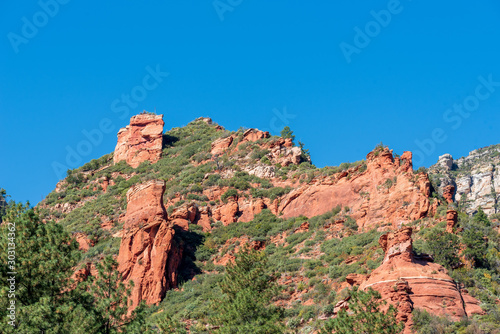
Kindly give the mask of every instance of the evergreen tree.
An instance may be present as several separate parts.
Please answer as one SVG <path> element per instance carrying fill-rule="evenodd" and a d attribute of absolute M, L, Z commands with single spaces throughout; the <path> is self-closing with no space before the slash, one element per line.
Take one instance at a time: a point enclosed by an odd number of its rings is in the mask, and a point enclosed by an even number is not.
<path fill-rule="evenodd" d="M 47 334 L 88 333 L 105 334 L 116 333 L 121 329 L 129 333 L 145 333 L 145 306 L 138 307 L 131 317 L 127 317 L 127 298 L 131 292 L 120 282 L 121 277 L 116 270 L 118 264 L 110 257 L 105 258 L 102 264 L 97 264 L 99 276 L 87 282 L 77 284 L 70 278 L 73 273 L 81 254 L 78 248 L 78 243 L 65 231 L 61 225 L 51 221 L 45 223 L 40 221 L 36 212 L 27 205 L 12 203 L 5 216 L 5 223 L 0 226 L 0 282 L 9 283 L 13 276 L 15 283 L 12 290 L 10 284 L 2 284 L 0 288 L 0 333 L 40 333 Z M 9 317 L 11 301 L 15 302 L 15 317 Z M 9 258 L 15 251 L 15 260 Z"/>
<path fill-rule="evenodd" d="M 292 139 L 292 143 L 294 141 L 295 137 L 295 135 L 293 135 L 293 131 L 291 130 L 289 126 L 285 126 L 281 132 L 281 137 L 285 139 L 290 138 Z"/>
<path fill-rule="evenodd" d="M 131 293 L 132 281 L 127 287 L 121 280 L 121 275 L 117 269 L 118 263 L 113 257 L 108 255 L 103 259 L 101 263 L 97 263 L 96 266 L 98 273 L 97 277 L 90 277 L 88 283 L 90 295 L 94 297 L 93 305 L 98 325 L 98 332 L 105 334 L 118 333 L 120 328 L 124 327 L 133 321 L 133 317 L 127 317 L 127 312 L 129 304 L 129 297 Z"/>
<path fill-rule="evenodd" d="M 237 255 L 234 263 L 227 266 L 225 275 L 219 286 L 223 294 L 221 298 L 214 301 L 215 315 L 210 318 L 211 324 L 219 327 L 213 333 L 230 334 L 248 333 L 259 334 L 280 334 L 284 332 L 281 320 L 283 315 L 282 310 L 272 304 L 272 299 L 277 293 L 276 277 L 267 272 L 267 259 L 264 253 L 256 251 L 244 246 Z"/>
<path fill-rule="evenodd" d="M 301 159 L 304 161 L 311 161 L 311 157 L 310 154 L 309 149 L 305 149 L 305 145 L 304 143 L 299 141 L 299 147 L 300 147 L 302 152 L 301 155 Z"/>
<path fill-rule="evenodd" d="M 487 216 L 481 207 L 479 207 L 478 210 L 478 212 L 474 215 L 472 220 L 473 224 L 476 224 L 480 226 L 487 227 L 491 226 L 491 223 Z"/>
<path fill-rule="evenodd" d="M 462 241 L 466 246 L 462 253 L 465 257 L 473 263 L 475 267 L 487 268 L 489 266 L 486 256 L 488 249 L 487 235 L 491 232 L 491 223 L 481 207 L 479 207 L 477 212 L 464 227 L 462 234 Z M 495 231 L 494 235 L 498 235 Z"/>
<path fill-rule="evenodd" d="M 74 311 L 74 305 L 71 301 L 71 294 L 67 292 L 73 267 L 77 264 L 79 258 L 78 245 L 62 227 L 54 222 L 42 223 L 34 211 L 29 205 L 17 204 L 12 204 L 5 216 L 5 223 L 0 226 L 0 280 L 2 284 L 0 291 L 0 333 L 63 333 L 62 325 L 65 321 L 65 317 Z M 7 308 L 13 301 L 15 306 L 15 319 L 6 317 L 10 314 Z M 7 279 L 16 283 L 11 285 L 7 283 Z"/>
<path fill-rule="evenodd" d="M 7 199 L 8 195 L 6 194 L 6 190 L 2 188 L 0 188 L 0 225 L 2 222 L 2 217 L 5 215 L 7 206 Z"/>
<path fill-rule="evenodd" d="M 338 312 L 337 316 L 326 321 L 324 328 L 321 330 L 321 334 L 350 334 L 354 333 L 361 334 L 396 334 L 400 333 L 404 326 L 396 320 L 396 309 L 391 305 L 386 313 L 381 312 L 381 306 L 387 303 L 381 300 L 381 296 L 377 291 L 370 289 L 367 291 L 362 291 L 355 287 L 349 291 L 349 306 L 348 310 L 343 309 Z"/>
<path fill-rule="evenodd" d="M 432 255 L 435 261 L 448 269 L 452 269 L 458 267 L 460 264 L 459 253 L 460 247 L 459 238 L 455 234 L 449 233 L 442 229 L 436 227 L 429 230 L 424 237 L 424 251 L 427 253 Z"/>
<path fill-rule="evenodd" d="M 481 230 L 469 227 L 465 228 L 462 234 L 462 240 L 466 247 L 465 248 L 462 253 L 468 260 L 472 261 L 475 267 L 480 267 L 487 268 L 486 252 L 487 254 L 488 243 L 484 240 L 484 236 Z"/>

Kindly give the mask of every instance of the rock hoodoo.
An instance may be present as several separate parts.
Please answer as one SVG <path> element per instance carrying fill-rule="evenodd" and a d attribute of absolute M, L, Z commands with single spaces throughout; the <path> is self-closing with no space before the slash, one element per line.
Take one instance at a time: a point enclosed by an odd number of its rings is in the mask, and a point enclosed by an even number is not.
<path fill-rule="evenodd" d="M 405 333 L 411 333 L 410 329 L 412 325 L 411 312 L 414 308 L 424 309 L 432 314 L 441 316 L 446 315 L 456 321 L 465 316 L 483 313 L 477 300 L 466 294 L 448 274 L 445 268 L 436 263 L 430 262 L 428 258 L 414 256 L 412 246 L 412 229 L 407 226 L 397 231 L 383 234 L 378 241 L 385 253 L 383 263 L 371 273 L 367 280 L 360 285 L 360 289 L 372 288 L 380 292 L 382 298 L 395 306 L 398 311 L 398 319 L 406 322 Z"/>
<path fill-rule="evenodd" d="M 448 185 L 443 188 L 443 192 L 442 194 L 445 200 L 449 203 L 453 203 L 453 199 L 455 191 L 455 186 L 451 184 L 449 185 Z"/>
<path fill-rule="evenodd" d="M 137 168 L 142 162 L 147 161 L 154 163 L 160 159 L 162 150 L 163 140 L 163 128 L 164 126 L 163 115 L 145 114 L 142 114 L 131 117 L 129 125 L 119 130 L 117 144 L 114 153 L 114 163 L 124 160 L 132 167 Z"/>
<path fill-rule="evenodd" d="M 167 222 L 167 213 L 163 204 L 163 194 L 165 190 L 165 181 L 152 180 L 133 186 L 127 193 L 127 212 L 123 219 L 124 224 L 123 234 L 118 257 L 119 265 L 118 269 L 122 274 L 125 281 L 134 281 L 134 286 L 131 297 L 132 301 L 132 308 L 136 307 L 142 299 L 149 304 L 155 304 L 161 301 L 168 289 L 174 287 L 177 282 L 177 275 L 176 271 L 182 256 L 182 251 L 173 239 L 175 232 L 172 222 Z"/>
<path fill-rule="evenodd" d="M 446 221 L 447 219 L 446 231 L 449 233 L 453 233 L 454 231 L 454 227 L 456 226 L 458 218 L 458 214 L 456 210 L 447 210 Z"/>

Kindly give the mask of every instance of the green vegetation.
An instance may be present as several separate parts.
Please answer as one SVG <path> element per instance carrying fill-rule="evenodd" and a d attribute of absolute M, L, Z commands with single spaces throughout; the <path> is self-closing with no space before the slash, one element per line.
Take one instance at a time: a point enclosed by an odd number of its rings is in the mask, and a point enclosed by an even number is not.
<path fill-rule="evenodd" d="M 289 126 L 285 126 L 281 132 L 281 137 L 285 139 L 291 139 L 292 141 L 293 142 L 295 138 L 295 135 L 293 135 L 293 130 L 292 132 Z"/>
<path fill-rule="evenodd" d="M 338 334 L 365 333 L 395 334 L 400 333 L 404 326 L 402 323 L 398 323 L 396 319 L 396 310 L 391 304 L 385 313 L 381 311 L 381 307 L 387 303 L 381 300 L 380 294 L 376 290 L 369 289 L 365 292 L 361 291 L 354 287 L 348 294 L 349 312 L 345 309 L 341 309 L 336 317 L 326 321 L 325 326 L 320 333 L 327 334 L 333 333 Z"/>
<path fill-rule="evenodd" d="M 277 293 L 276 277 L 273 273 L 269 273 L 266 265 L 267 261 L 265 253 L 256 251 L 245 247 L 237 254 L 234 264 L 228 264 L 224 275 L 219 285 L 222 296 L 213 300 L 214 313 L 210 319 L 211 324 L 217 326 L 213 333 L 229 334 L 236 333 L 245 333 L 279 334 L 283 333 L 284 326 L 280 324 L 283 317 L 283 311 L 271 303 L 272 300 Z"/>
<path fill-rule="evenodd" d="M 85 283 L 90 295 L 96 297 L 93 304 L 95 312 L 98 333 L 115 333 L 133 323 L 135 327 L 134 318 L 126 316 L 129 304 L 128 300 L 133 286 L 133 282 L 126 287 L 121 280 L 121 274 L 117 271 L 118 263 L 112 257 L 108 255 L 102 261 L 97 263 L 96 266 L 98 273 L 98 277 L 90 276 L 89 281 Z"/>
<path fill-rule="evenodd" d="M 500 235 L 494 230 L 495 226 L 487 217 L 481 209 L 472 217 L 459 213 L 460 232 L 456 235 L 445 232 L 443 226 L 438 225 L 432 228 L 425 228 L 420 231 L 414 244 L 414 250 L 431 254 L 436 261 L 449 269 L 450 276 L 460 284 L 464 285 L 472 296 L 476 297 L 482 302 L 481 307 L 487 312 L 487 316 L 477 317 L 470 323 L 468 322 L 462 325 L 453 323 L 448 320 L 435 318 L 424 314 L 420 314 L 423 323 L 421 333 L 432 333 L 431 328 L 446 328 L 441 333 L 452 333 L 459 332 L 456 326 L 460 327 L 463 333 L 468 333 L 469 328 L 477 326 L 486 333 L 495 333 L 483 329 L 486 328 L 500 328 L 500 308 L 495 302 L 500 296 Z M 464 260 L 469 264 L 463 265 Z"/>
<path fill-rule="evenodd" d="M 460 248 L 459 239 L 455 234 L 448 233 L 443 229 L 435 226 L 434 228 L 425 230 L 422 234 L 424 241 L 421 247 L 418 251 L 422 251 L 433 256 L 434 260 L 438 263 L 443 265 L 445 268 L 450 269 L 458 268 L 460 264 L 459 253 Z"/>
<path fill-rule="evenodd" d="M 413 309 L 413 315 L 414 329 L 416 334 L 432 334 L 436 333 L 445 334 L 453 334 L 457 333 L 464 334 L 487 333 L 496 334 L 500 333 L 500 328 L 496 325 L 482 321 L 478 318 L 465 318 L 459 321 L 455 322 L 452 321 L 446 317 L 439 317 L 431 314 L 424 310 L 418 309 Z"/>
<path fill-rule="evenodd" d="M 0 189 L 0 224 L 2 223 L 2 219 L 6 212 L 7 204 L 7 198 L 8 196 L 5 189 L 1 188 Z"/>
<path fill-rule="evenodd" d="M 15 289 L 10 289 L 11 284 L 4 284 L 0 289 L 0 332 L 5 333 L 117 333 L 122 330 L 134 332 L 143 326 L 145 314 L 141 307 L 130 317 L 124 317 L 126 311 L 128 290 L 124 287 L 116 268 L 117 264 L 111 257 L 106 257 L 101 264 L 97 263 L 99 277 L 89 282 L 75 283 L 70 277 L 81 255 L 77 244 L 60 224 L 50 221 L 42 223 L 35 211 L 27 206 L 11 203 L 5 218 L 9 223 L 0 226 L 0 234 L 5 237 L 0 238 L 0 279 L 5 282 L 15 276 Z M 15 243 L 15 260 L 8 259 L 8 249 L 12 250 L 12 243 Z M 12 314 L 7 308 L 15 304 L 15 317 L 7 317 Z M 11 275 L 12 270 L 17 274 Z"/>

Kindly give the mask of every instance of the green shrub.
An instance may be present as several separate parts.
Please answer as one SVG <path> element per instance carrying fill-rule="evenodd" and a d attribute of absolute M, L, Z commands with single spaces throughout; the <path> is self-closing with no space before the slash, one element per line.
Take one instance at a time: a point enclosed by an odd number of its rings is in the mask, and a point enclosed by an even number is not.
<path fill-rule="evenodd" d="M 254 160 L 260 160 L 266 156 L 269 152 L 267 149 L 255 149 L 257 150 L 253 150 L 250 156 L 251 159 Z"/>
<path fill-rule="evenodd" d="M 238 196 L 238 191 L 236 189 L 230 188 L 232 189 L 228 189 L 221 197 L 221 199 L 223 202 L 227 202 L 228 198 L 232 198 L 231 197 L 237 198 Z"/>
<path fill-rule="evenodd" d="M 456 235 L 449 233 L 442 229 L 436 227 L 422 231 L 424 242 L 422 246 L 423 247 L 422 251 L 432 255 L 435 261 L 436 262 L 443 265 L 448 269 L 456 268 L 460 263 L 459 256 L 459 240 Z"/>

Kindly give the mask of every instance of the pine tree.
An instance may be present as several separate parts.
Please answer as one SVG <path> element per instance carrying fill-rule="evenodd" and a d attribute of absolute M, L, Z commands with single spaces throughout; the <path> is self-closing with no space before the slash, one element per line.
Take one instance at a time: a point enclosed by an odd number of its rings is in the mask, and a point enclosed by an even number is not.
<path fill-rule="evenodd" d="M 127 287 L 121 280 L 121 275 L 117 269 L 118 263 L 113 257 L 108 255 L 103 259 L 101 263 L 97 263 L 96 266 L 98 273 L 97 277 L 91 277 L 88 283 L 90 295 L 94 297 L 93 305 L 96 315 L 98 326 L 98 332 L 105 334 L 118 333 L 120 328 L 124 327 L 133 320 L 133 317 L 127 317 L 127 313 L 129 304 L 129 298 L 133 284 L 131 281 Z"/>
<path fill-rule="evenodd" d="M 127 298 L 130 294 L 130 288 L 127 289 L 121 281 L 121 277 L 116 270 L 118 264 L 111 257 L 105 258 L 102 264 L 97 264 L 99 276 L 77 285 L 71 278 L 81 254 L 78 248 L 78 243 L 64 230 L 62 226 L 51 221 L 45 223 L 40 221 L 36 212 L 27 205 L 13 203 L 9 208 L 5 217 L 5 223 L 0 226 L 0 282 L 8 282 L 11 277 L 15 277 L 15 293 L 9 290 L 11 284 L 2 284 L 0 288 L 0 333 L 41 333 L 45 334 L 90 333 L 106 334 L 115 333 L 122 329 L 129 333 L 145 333 L 145 306 L 140 306 L 131 316 L 127 317 Z M 15 321 L 8 317 L 11 300 L 15 300 Z M 15 262 L 9 262 L 9 255 L 13 255 L 12 248 L 15 252 Z M 9 294 L 15 296 L 10 299 Z"/>
<path fill-rule="evenodd" d="M 486 238 L 491 230 L 491 223 L 487 216 L 480 206 L 477 213 L 470 220 L 468 224 L 465 224 L 462 234 L 462 241 L 465 245 L 465 248 L 462 253 L 468 260 L 472 262 L 475 267 L 488 268 L 489 264 L 486 255 L 488 251 L 488 243 Z M 497 233 L 493 234 L 497 236 Z"/>
<path fill-rule="evenodd" d="M 5 189 L 1 188 L 0 189 L 0 224 L 2 223 L 2 219 L 6 212 L 7 204 L 7 198 L 8 196 Z"/>
<path fill-rule="evenodd" d="M 277 293 L 276 277 L 267 272 L 267 259 L 264 253 L 256 251 L 244 246 L 237 255 L 234 263 L 227 266 L 223 280 L 219 285 L 223 295 L 220 299 L 215 300 L 213 304 L 215 311 L 215 315 L 211 317 L 210 321 L 212 325 L 218 326 L 214 333 L 229 334 L 247 333 L 262 334 L 284 333 L 281 321 L 283 315 L 282 310 L 272 304 L 272 299 Z"/>
<path fill-rule="evenodd" d="M 285 139 L 290 138 L 291 138 L 292 142 L 294 141 L 295 137 L 295 135 L 293 135 L 293 131 L 291 130 L 289 126 L 285 126 L 281 132 L 281 137 Z"/>
<path fill-rule="evenodd" d="M 426 232 L 424 238 L 424 251 L 433 256 L 435 262 L 440 264 L 450 270 L 459 266 L 460 262 L 459 256 L 460 246 L 459 238 L 455 234 L 449 233 L 442 229 L 435 227 Z"/>
<path fill-rule="evenodd" d="M 299 141 L 299 146 L 301 150 L 301 159 L 304 161 L 311 161 L 311 156 L 309 150 L 310 149 L 305 149 L 305 145 L 304 143 Z"/>
<path fill-rule="evenodd" d="M 321 334 L 350 334 L 354 333 L 361 334 L 399 334 L 403 328 L 403 324 L 396 321 L 396 309 L 391 305 L 386 313 L 383 313 L 380 308 L 387 302 L 381 300 L 381 296 L 377 291 L 370 289 L 367 291 L 362 291 L 354 287 L 349 293 L 349 306 L 348 310 L 343 309 L 338 312 L 337 316 L 326 321 L 324 328 L 321 330 Z"/>
<path fill-rule="evenodd" d="M 491 226 L 491 223 L 487 216 L 481 207 L 479 207 L 477 212 L 473 217 L 472 222 L 482 227 L 487 227 Z"/>
<path fill-rule="evenodd" d="M 0 280 L 2 284 L 0 291 L 0 333 L 63 333 L 61 326 L 65 321 L 64 317 L 72 312 L 71 294 L 66 290 L 70 283 L 71 269 L 76 265 L 79 258 L 78 245 L 62 227 L 54 222 L 42 223 L 35 212 L 27 205 L 13 203 L 6 214 L 5 223 L 0 226 Z M 11 301 L 15 301 L 16 316 L 10 325 L 7 308 Z M 15 280 L 15 293 L 6 282 L 8 278 Z M 15 254 L 15 259 L 11 256 Z"/>

